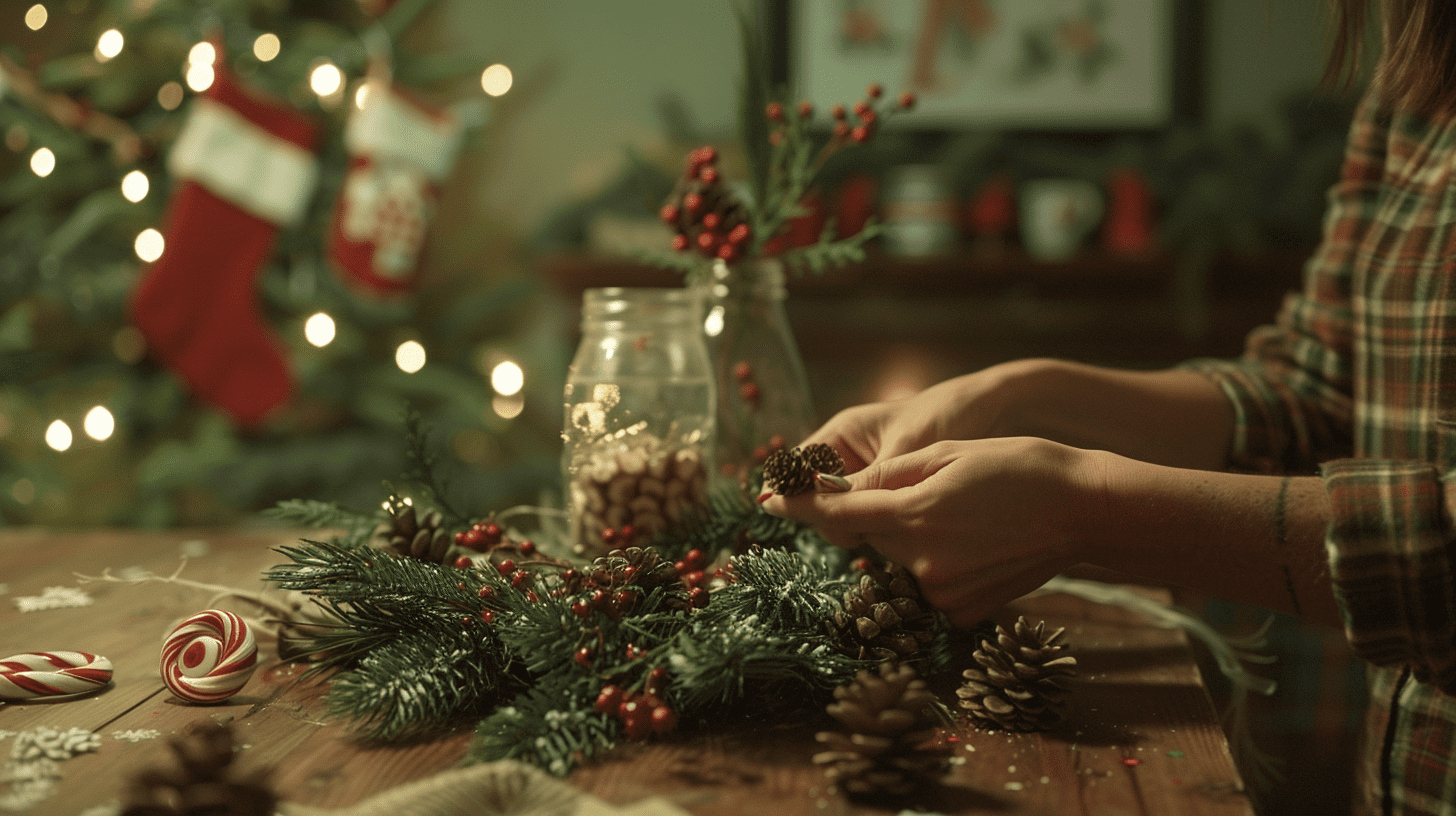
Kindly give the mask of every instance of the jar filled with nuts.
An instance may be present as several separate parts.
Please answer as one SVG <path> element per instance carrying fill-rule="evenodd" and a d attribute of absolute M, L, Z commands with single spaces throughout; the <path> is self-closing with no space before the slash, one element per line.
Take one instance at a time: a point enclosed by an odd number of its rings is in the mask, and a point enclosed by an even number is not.
<path fill-rule="evenodd" d="M 580 343 L 569 370 L 565 387 L 563 477 L 574 549 L 581 554 L 592 557 L 657 531 L 705 501 L 713 449 L 716 408 L 715 385 L 703 337 L 701 296 L 692 289 L 646 288 L 587 289 L 583 298 Z"/>

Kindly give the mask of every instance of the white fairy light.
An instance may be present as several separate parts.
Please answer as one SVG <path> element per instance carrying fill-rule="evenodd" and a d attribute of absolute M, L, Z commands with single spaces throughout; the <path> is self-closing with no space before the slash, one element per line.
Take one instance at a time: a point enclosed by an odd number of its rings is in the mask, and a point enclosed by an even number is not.
<path fill-rule="evenodd" d="M 362 110 L 364 107 L 370 91 L 370 83 L 366 81 L 360 83 L 356 89 L 353 102 L 356 108 Z"/>
<path fill-rule="evenodd" d="M 323 62 L 314 68 L 310 75 L 310 87 L 314 93 L 320 97 L 328 97 L 339 91 L 343 84 L 343 75 L 339 68 L 330 62 Z"/>
<path fill-rule="evenodd" d="M 522 413 L 524 408 L 524 400 L 519 396 L 503 396 L 497 395 L 492 400 L 492 409 L 497 416 L 506 419 L 511 419 Z"/>
<path fill-rule="evenodd" d="M 188 87 L 197 92 L 205 91 L 212 85 L 215 79 L 215 71 L 210 63 L 190 63 L 186 69 L 185 78 Z"/>
<path fill-rule="evenodd" d="M 521 367 L 515 361 L 507 360 L 496 365 L 491 371 L 490 381 L 493 388 L 500 396 L 513 396 L 522 390 L 524 382 L 524 373 Z"/>
<path fill-rule="evenodd" d="M 36 31 L 42 28 L 48 20 L 48 11 L 44 5 L 37 3 L 29 8 L 26 13 L 24 19 L 25 25 L 31 30 Z"/>
<path fill-rule="evenodd" d="M 121 184 L 121 192 L 128 201 L 135 203 L 142 201 L 149 192 L 149 180 L 145 173 L 139 170 L 132 170 L 123 177 Z"/>
<path fill-rule="evenodd" d="M 150 263 L 155 261 L 161 257 L 165 249 L 165 239 L 159 231 L 153 228 L 148 228 L 139 233 L 135 241 L 134 248 L 137 255 L 142 261 Z"/>
<path fill-rule="evenodd" d="M 114 417 L 108 409 L 100 404 L 92 408 L 85 416 L 83 422 L 83 429 L 88 437 L 97 441 L 104 441 L 112 436 L 115 429 L 115 422 Z"/>
<path fill-rule="evenodd" d="M 305 338 L 311 345 L 321 348 L 328 345 L 335 338 L 336 330 L 335 322 L 327 313 L 319 312 L 311 316 L 305 323 L 304 330 Z"/>
<path fill-rule="evenodd" d="M 483 90 L 490 96 L 498 97 L 503 95 L 509 91 L 513 83 L 513 74 L 506 65 L 497 63 L 486 68 L 482 73 L 481 82 Z"/>
<path fill-rule="evenodd" d="M 99 62 L 105 62 L 120 54 L 124 46 L 124 37 L 120 31 L 113 28 L 102 33 L 98 39 L 94 55 Z"/>
<path fill-rule="evenodd" d="M 194 65 L 213 65 L 216 60 L 216 50 L 212 43 L 205 41 L 199 41 L 189 50 L 188 59 L 189 64 Z"/>
<path fill-rule="evenodd" d="M 48 427 L 45 433 L 45 441 L 47 445 L 57 452 L 64 452 L 72 446 L 73 436 L 70 428 L 62 419 L 55 419 Z"/>
<path fill-rule="evenodd" d="M 56 166 L 56 156 L 48 147 L 42 147 L 33 152 L 30 161 L 30 168 L 38 177 L 45 177 L 51 174 Z"/>
<path fill-rule="evenodd" d="M 281 53 L 281 41 L 277 35 L 270 32 L 259 35 L 254 41 L 253 50 L 254 55 L 259 61 L 266 62 L 271 61 Z"/>
<path fill-rule="evenodd" d="M 157 95 L 158 104 L 165 110 L 171 111 L 179 107 L 184 97 L 184 92 L 181 84 L 175 81 L 169 81 L 160 88 Z"/>
<path fill-rule="evenodd" d="M 418 341 L 410 340 L 399 345 L 396 351 L 395 358 L 396 365 L 403 371 L 407 373 L 414 373 L 418 371 L 426 364 L 426 353 L 424 348 Z"/>

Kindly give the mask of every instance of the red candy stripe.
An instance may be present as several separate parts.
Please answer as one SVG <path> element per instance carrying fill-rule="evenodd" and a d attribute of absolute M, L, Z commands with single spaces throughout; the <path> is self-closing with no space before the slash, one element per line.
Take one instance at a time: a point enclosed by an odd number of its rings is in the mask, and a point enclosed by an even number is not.
<path fill-rule="evenodd" d="M 112 664 L 107 658 L 87 653 L 71 651 L 56 651 L 15 655 L 0 661 L 0 699 L 20 700 L 88 693 L 103 688 L 109 684 L 113 673 Z"/>
<path fill-rule="evenodd" d="M 233 695 L 243 687 L 256 668 L 257 649 L 251 629 L 242 618 L 231 612 L 213 609 L 203 611 L 183 621 L 164 641 L 161 659 L 161 673 L 166 686 L 178 697 L 189 702 L 210 703 L 221 701 Z"/>

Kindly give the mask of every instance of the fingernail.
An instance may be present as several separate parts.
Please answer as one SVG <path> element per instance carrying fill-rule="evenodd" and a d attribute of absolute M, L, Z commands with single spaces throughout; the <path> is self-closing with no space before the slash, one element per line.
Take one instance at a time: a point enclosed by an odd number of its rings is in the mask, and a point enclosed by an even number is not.
<path fill-rule="evenodd" d="M 756 498 L 757 503 L 761 504 L 774 495 L 773 490 L 766 490 Z"/>
<path fill-rule="evenodd" d="M 821 492 L 829 492 L 833 493 L 844 492 L 851 490 L 852 485 L 847 479 L 833 474 L 825 473 L 815 473 L 816 488 Z"/>

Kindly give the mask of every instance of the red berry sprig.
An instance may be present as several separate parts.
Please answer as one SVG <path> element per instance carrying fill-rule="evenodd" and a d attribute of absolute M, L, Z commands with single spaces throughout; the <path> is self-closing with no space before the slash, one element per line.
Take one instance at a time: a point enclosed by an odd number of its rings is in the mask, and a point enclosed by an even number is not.
<path fill-rule="evenodd" d="M 642 692 L 630 691 L 614 685 L 603 686 L 592 707 L 600 713 L 617 718 L 622 724 L 624 732 L 629 739 L 641 739 L 651 734 L 666 734 L 674 730 L 678 721 L 677 713 L 660 697 L 667 672 L 660 666 L 651 671 Z"/>
<path fill-rule="evenodd" d="M 718 154 L 712 146 L 703 146 L 689 153 L 684 170 L 667 202 L 660 208 L 659 217 L 676 231 L 671 245 L 678 251 L 695 251 L 707 257 L 731 261 L 745 254 L 752 233 L 746 208 L 725 184 L 717 166 Z"/>

